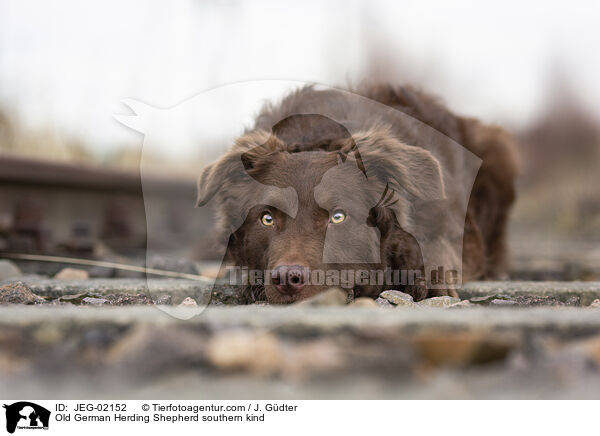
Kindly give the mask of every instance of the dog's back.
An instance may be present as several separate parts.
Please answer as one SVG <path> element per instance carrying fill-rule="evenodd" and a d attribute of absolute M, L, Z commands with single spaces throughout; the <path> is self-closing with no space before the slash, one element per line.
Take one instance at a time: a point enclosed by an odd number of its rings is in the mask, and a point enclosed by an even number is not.
<path fill-rule="evenodd" d="M 500 127 L 486 125 L 475 119 L 456 116 L 431 97 L 423 93 L 407 87 L 380 86 L 364 87 L 360 94 L 406 113 L 450 137 L 482 159 L 482 164 L 471 193 L 466 224 L 463 255 L 465 271 L 475 278 L 499 278 L 507 274 L 508 260 L 506 242 L 506 230 L 508 214 L 515 197 L 515 179 L 517 175 L 517 153 L 515 145 L 510 135 Z M 479 251 L 484 255 L 481 262 L 474 261 Z"/>

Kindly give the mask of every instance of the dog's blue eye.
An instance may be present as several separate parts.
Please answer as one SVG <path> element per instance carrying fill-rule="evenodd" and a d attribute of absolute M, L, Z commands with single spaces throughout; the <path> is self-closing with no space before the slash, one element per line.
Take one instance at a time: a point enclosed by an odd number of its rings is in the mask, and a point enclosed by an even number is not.
<path fill-rule="evenodd" d="M 337 210 L 332 214 L 330 218 L 330 222 L 336 224 L 343 222 L 346 218 L 346 213 L 340 210 Z"/>
<path fill-rule="evenodd" d="M 274 220 L 272 216 L 272 215 L 267 212 L 265 214 L 264 212 L 261 218 L 261 223 L 266 226 L 271 226 L 274 224 Z"/>

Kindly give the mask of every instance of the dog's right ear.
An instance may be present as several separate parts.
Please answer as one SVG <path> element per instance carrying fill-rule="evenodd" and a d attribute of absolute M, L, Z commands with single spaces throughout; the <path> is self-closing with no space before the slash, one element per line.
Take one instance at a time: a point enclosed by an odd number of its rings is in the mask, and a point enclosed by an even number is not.
<path fill-rule="evenodd" d="M 262 155 L 280 148 L 282 143 L 266 131 L 259 130 L 239 137 L 230 151 L 219 160 L 207 166 L 203 171 L 198 180 L 197 187 L 197 198 L 196 207 L 202 206 L 208 203 L 220 189 L 226 191 L 233 185 L 248 182 L 249 178 L 248 171 L 252 169 L 257 158 Z"/>
<path fill-rule="evenodd" d="M 197 186 L 197 196 L 196 207 L 200 207 L 203 206 L 211 200 L 216 193 L 220 186 L 222 186 L 229 173 L 228 168 L 232 168 L 235 164 L 231 156 L 225 156 L 216 162 L 207 166 L 198 179 Z"/>

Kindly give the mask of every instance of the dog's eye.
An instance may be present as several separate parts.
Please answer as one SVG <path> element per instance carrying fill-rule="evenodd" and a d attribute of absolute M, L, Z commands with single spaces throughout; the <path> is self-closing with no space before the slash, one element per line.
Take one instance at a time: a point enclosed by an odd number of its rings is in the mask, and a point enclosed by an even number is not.
<path fill-rule="evenodd" d="M 337 210 L 331 215 L 330 220 L 331 223 L 338 224 L 342 222 L 346 219 L 346 215 L 344 211 L 338 210 Z"/>
<path fill-rule="evenodd" d="M 261 219 L 261 223 L 266 226 L 272 226 L 274 223 L 274 219 L 270 213 L 266 212 L 262 215 Z"/>

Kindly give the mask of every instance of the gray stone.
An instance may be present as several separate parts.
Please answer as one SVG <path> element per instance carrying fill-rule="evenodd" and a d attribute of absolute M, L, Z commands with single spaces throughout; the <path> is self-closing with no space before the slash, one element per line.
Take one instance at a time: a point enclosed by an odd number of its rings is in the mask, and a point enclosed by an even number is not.
<path fill-rule="evenodd" d="M 447 296 L 442 296 L 438 297 L 434 297 L 428 298 L 417 303 L 419 307 L 431 307 L 442 308 L 449 307 L 456 303 L 460 302 L 459 298 Z"/>
<path fill-rule="evenodd" d="M 517 305 L 517 302 L 512 300 L 504 299 L 493 299 L 490 303 L 491 306 L 512 306 Z"/>
<path fill-rule="evenodd" d="M 375 301 L 376 305 L 379 307 L 391 308 L 396 307 L 390 303 L 387 299 L 379 297 Z"/>
<path fill-rule="evenodd" d="M 385 299 L 391 303 L 397 306 L 405 306 L 412 307 L 416 306 L 416 305 L 412 297 L 408 294 L 395 290 L 386 290 L 378 296 Z"/>
<path fill-rule="evenodd" d="M 0 281 L 2 281 L 13 278 L 21 276 L 22 272 L 16 264 L 9 260 L 0 260 Z"/>
<path fill-rule="evenodd" d="M 485 296 L 478 296 L 472 297 L 467 301 L 469 301 L 474 304 L 483 305 L 489 305 L 493 300 L 497 299 L 497 295 L 487 295 Z"/>
<path fill-rule="evenodd" d="M 192 298 L 190 297 L 186 297 L 179 305 L 179 306 L 184 307 L 194 307 L 198 306 L 197 302 Z"/>
<path fill-rule="evenodd" d="M 474 303 L 473 305 L 469 300 L 462 300 L 447 307 L 452 308 L 464 308 L 475 307 Z"/>
<path fill-rule="evenodd" d="M 96 297 L 87 293 L 82 293 L 78 294 L 64 295 L 56 299 L 55 302 L 60 303 L 67 303 L 71 304 L 78 305 L 82 304 L 82 302 L 86 297 L 96 298 Z"/>
<path fill-rule="evenodd" d="M 105 299 L 102 298 L 86 297 L 84 298 L 83 298 L 81 303 L 84 304 L 89 305 L 100 306 L 105 304 L 109 304 L 109 301 Z"/>
<path fill-rule="evenodd" d="M 490 295 L 479 297 L 473 297 L 469 300 L 474 304 L 488 306 L 509 306 L 509 305 L 521 307 L 548 306 L 581 306 L 580 302 L 581 298 L 576 295 L 569 295 L 565 297 L 554 295 L 512 295 L 498 294 L 496 295 Z"/>

